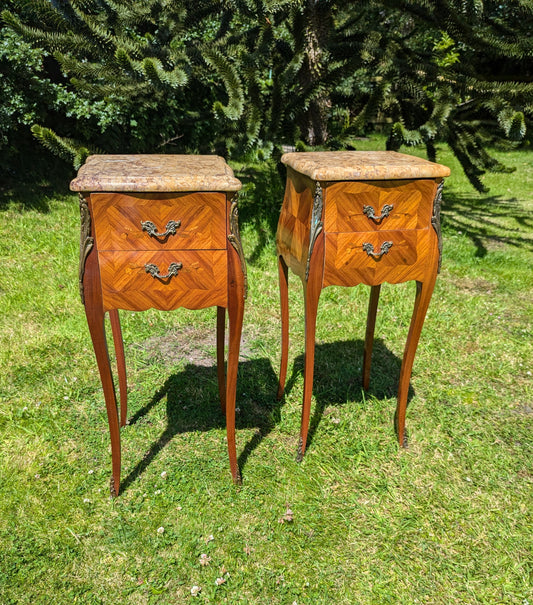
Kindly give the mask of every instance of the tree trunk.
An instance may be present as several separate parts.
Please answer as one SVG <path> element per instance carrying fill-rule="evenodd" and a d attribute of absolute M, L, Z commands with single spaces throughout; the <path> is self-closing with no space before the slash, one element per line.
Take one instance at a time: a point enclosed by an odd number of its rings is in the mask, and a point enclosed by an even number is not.
<path fill-rule="evenodd" d="M 301 116 L 299 122 L 302 135 L 309 145 L 320 145 L 326 143 L 328 136 L 328 125 L 331 103 L 329 92 L 325 87 L 324 80 L 327 74 L 328 44 L 331 30 L 333 26 L 332 4 L 326 0 L 307 0 L 305 6 L 303 14 L 303 50 L 305 57 L 299 75 L 299 81 L 304 97 L 310 98 L 308 106 Z"/>

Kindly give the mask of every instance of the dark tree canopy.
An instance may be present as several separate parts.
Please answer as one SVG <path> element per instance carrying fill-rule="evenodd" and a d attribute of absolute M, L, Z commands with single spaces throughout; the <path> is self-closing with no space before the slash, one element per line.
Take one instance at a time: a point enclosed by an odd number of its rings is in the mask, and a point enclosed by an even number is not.
<path fill-rule="evenodd" d="M 79 165 L 88 152 L 215 152 L 234 157 L 259 157 L 278 152 L 282 145 L 336 149 L 352 147 L 355 138 L 378 128 L 387 133 L 387 148 L 424 144 L 430 159 L 435 159 L 437 142 L 446 142 L 457 156 L 474 187 L 482 189 L 480 177 L 486 170 L 506 170 L 487 153 L 489 144 L 516 144 L 524 139 L 533 111 L 533 2 L 514 0 L 504 3 L 487 0 L 389 0 L 348 3 L 325 0 L 237 0 L 213 1 L 125 0 L 9 0 L 3 14 L 3 39 L 23 41 L 24 52 L 33 58 L 37 81 L 16 94 L 35 111 L 24 114 L 35 136 L 48 147 Z M 12 89 L 16 89 L 22 58 L 0 53 L 0 64 Z M 12 128 L 22 120 L 10 100 L 7 104 Z M 9 127 L 0 144 L 9 140 Z"/>

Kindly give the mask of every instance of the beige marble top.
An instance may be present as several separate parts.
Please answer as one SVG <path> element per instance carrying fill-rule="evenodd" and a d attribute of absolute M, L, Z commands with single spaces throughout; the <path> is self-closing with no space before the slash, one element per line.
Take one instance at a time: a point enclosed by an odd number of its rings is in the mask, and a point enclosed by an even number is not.
<path fill-rule="evenodd" d="M 287 153 L 282 156 L 281 161 L 298 172 L 319 181 L 376 180 L 426 178 L 445 177 L 451 175 L 448 167 L 413 156 L 392 151 L 325 151 L 323 152 L 297 152 Z"/>
<path fill-rule="evenodd" d="M 152 192 L 197 191 L 217 191 L 230 192 L 240 190 L 242 185 L 234 176 L 233 172 L 222 157 L 205 155 L 154 155 L 93 155 L 88 157 L 85 164 L 81 167 L 76 178 L 70 184 L 71 190 L 91 192 L 104 191 Z"/>

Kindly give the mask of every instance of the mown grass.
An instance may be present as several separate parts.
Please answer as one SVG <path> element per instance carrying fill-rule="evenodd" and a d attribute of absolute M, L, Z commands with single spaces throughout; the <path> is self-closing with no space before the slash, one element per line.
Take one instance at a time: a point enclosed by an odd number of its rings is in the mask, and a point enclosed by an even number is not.
<path fill-rule="evenodd" d="M 286 399 L 275 400 L 279 345 L 279 316 L 274 231 L 282 193 L 275 167 L 237 169 L 245 185 L 241 200 L 242 236 L 248 262 L 250 289 L 246 310 L 238 390 L 237 442 L 244 482 L 241 488 L 231 484 L 226 453 L 224 420 L 219 411 L 214 362 L 214 311 L 122 313 L 129 377 L 130 424 L 123 430 L 123 493 L 116 501 L 109 498 L 110 455 L 105 407 L 77 288 L 78 212 L 76 198 L 68 194 L 35 194 L 25 201 L 15 192 L 5 192 L 0 203 L 0 603 L 183 603 L 191 599 L 191 586 L 201 586 L 197 602 L 306 604 L 357 603 L 533 603 L 531 559 L 532 493 L 532 340 L 533 154 L 523 150 L 499 155 L 516 173 L 485 176 L 490 194 L 473 193 L 451 155 L 444 149 L 438 159 L 453 169 L 445 187 L 443 265 L 415 361 L 408 414 L 410 449 L 399 451 L 393 429 L 396 383 L 414 295 L 414 285 L 384 286 L 378 317 L 370 392 L 362 393 L 360 375 L 368 288 L 327 288 L 322 294 L 319 311 L 316 370 L 309 447 L 303 463 L 295 463 L 302 391 L 303 299 L 299 280 L 291 278 L 291 352 Z M 383 148 L 382 138 L 358 142 L 359 149 Z"/>

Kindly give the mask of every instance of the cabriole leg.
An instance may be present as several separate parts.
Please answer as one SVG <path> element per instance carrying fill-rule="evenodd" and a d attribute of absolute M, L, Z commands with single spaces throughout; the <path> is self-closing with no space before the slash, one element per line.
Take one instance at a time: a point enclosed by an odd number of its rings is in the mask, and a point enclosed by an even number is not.
<path fill-rule="evenodd" d="M 217 372 L 219 395 L 222 413 L 226 414 L 226 388 L 225 365 L 225 357 L 224 353 L 225 349 L 225 324 L 226 312 L 225 308 L 219 306 L 217 309 L 217 326 L 216 341 L 217 363 Z"/>
<path fill-rule="evenodd" d="M 116 359 L 119 385 L 120 409 L 120 426 L 125 426 L 127 422 L 127 379 L 125 361 L 125 355 L 123 339 L 118 310 L 111 310 L 109 313 L 112 332 Z"/>
<path fill-rule="evenodd" d="M 377 285 L 371 287 L 367 318 L 366 332 L 365 339 L 363 359 L 363 389 L 368 391 L 369 385 L 372 353 L 373 347 L 375 327 L 377 311 L 380 293 L 381 285 Z"/>
<path fill-rule="evenodd" d="M 288 289 L 288 268 L 283 258 L 279 255 L 278 259 L 279 281 L 281 309 L 281 359 L 280 366 L 279 383 L 277 395 L 278 400 L 282 398 L 285 386 L 287 372 L 289 343 L 289 312 Z"/>
<path fill-rule="evenodd" d="M 313 385 L 314 368 L 316 324 L 318 305 L 322 287 L 324 254 L 324 241 L 323 236 L 319 236 L 316 241 L 313 254 L 311 257 L 308 281 L 304 285 L 305 325 L 305 352 L 304 375 L 304 388 L 301 423 L 301 429 L 297 455 L 297 460 L 301 461 L 305 452 L 307 441 Z"/>
<path fill-rule="evenodd" d="M 436 271 L 435 275 L 429 278 L 427 282 L 416 281 L 416 292 L 415 303 L 410 325 L 408 336 L 404 352 L 400 374 L 396 415 L 396 428 L 400 446 L 407 447 L 407 438 L 405 426 L 405 419 L 409 386 L 414 359 L 426 314 L 434 288 L 436 279 Z"/>
<path fill-rule="evenodd" d="M 241 475 L 237 464 L 235 434 L 235 411 L 236 389 L 240 343 L 241 337 L 244 305 L 242 297 L 235 296 L 231 296 L 229 300 L 228 314 L 229 318 L 229 340 L 227 370 L 226 401 L 226 418 L 228 450 L 231 474 L 235 483 L 241 484 Z"/>
<path fill-rule="evenodd" d="M 116 397 L 106 339 L 104 323 L 104 315 L 103 311 L 86 306 L 86 314 L 90 333 L 96 357 L 105 399 L 110 433 L 112 460 L 112 469 L 111 494 L 114 498 L 118 495 L 120 486 L 121 454 L 120 445 L 120 436 L 118 414 Z"/>

